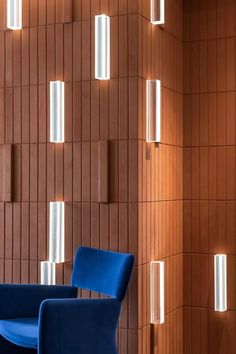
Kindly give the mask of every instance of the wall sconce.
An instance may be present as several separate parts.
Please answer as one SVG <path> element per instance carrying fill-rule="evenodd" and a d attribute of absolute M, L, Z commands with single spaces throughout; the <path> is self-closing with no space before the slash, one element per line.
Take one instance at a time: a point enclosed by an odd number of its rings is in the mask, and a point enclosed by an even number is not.
<path fill-rule="evenodd" d="M 7 27 L 12 30 L 17 30 L 22 29 L 22 0 L 7 0 Z"/>
<path fill-rule="evenodd" d="M 42 263 L 41 261 L 41 284 L 44 285 L 55 285 L 56 283 L 56 267 L 55 263 L 52 263 L 47 261 L 43 261 Z"/>
<path fill-rule="evenodd" d="M 214 282 L 215 304 L 215 311 L 223 312 L 227 310 L 227 256 L 222 254 L 218 254 L 214 256 Z"/>
<path fill-rule="evenodd" d="M 150 319 L 152 324 L 158 322 L 161 324 L 165 323 L 164 322 L 164 262 L 162 261 L 152 261 L 150 264 L 150 315 Z"/>
<path fill-rule="evenodd" d="M 59 143 L 65 142 L 64 141 L 64 82 L 58 81 L 51 81 L 50 84 L 50 142 Z"/>
<path fill-rule="evenodd" d="M 148 142 L 152 142 L 159 143 L 161 140 L 161 81 L 157 80 L 147 80 L 146 85 L 146 141 Z"/>
<path fill-rule="evenodd" d="M 151 8 L 150 10 L 151 16 L 151 23 L 155 25 L 165 24 L 165 0 L 150 0 L 150 4 Z"/>
<path fill-rule="evenodd" d="M 106 80 L 110 79 L 110 17 L 103 15 L 96 15 L 95 18 L 95 78 L 101 80 Z"/>
<path fill-rule="evenodd" d="M 53 263 L 63 263 L 64 261 L 64 244 L 65 240 L 64 239 L 65 235 L 64 224 L 64 202 L 50 202 L 50 219 L 49 242 L 49 261 Z"/>

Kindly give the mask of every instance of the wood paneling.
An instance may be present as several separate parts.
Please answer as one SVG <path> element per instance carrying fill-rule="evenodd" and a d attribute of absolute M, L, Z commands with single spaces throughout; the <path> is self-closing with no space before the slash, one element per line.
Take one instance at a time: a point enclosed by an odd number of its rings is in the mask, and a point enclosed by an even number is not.
<path fill-rule="evenodd" d="M 236 151 L 235 128 L 235 31 L 234 21 L 236 10 L 236 5 L 234 1 L 191 1 L 185 0 L 184 5 L 184 61 L 185 65 L 184 80 L 184 178 L 185 182 L 184 197 L 184 334 L 184 353 L 188 354 L 199 353 L 235 353 L 235 344 L 232 333 L 235 329 L 235 303 L 233 299 L 235 295 L 235 222 L 235 155 Z M 228 313 L 220 314 L 214 311 L 214 289 L 213 256 L 216 252 L 228 254 Z"/>
<path fill-rule="evenodd" d="M 110 176 L 109 169 L 110 171 L 109 164 L 109 143 L 106 141 L 101 141 L 99 142 L 98 151 L 99 156 L 98 159 L 98 201 L 102 203 L 106 203 L 109 202 L 109 193 L 110 185 L 109 174 Z"/>
<path fill-rule="evenodd" d="M 135 266 L 128 294 L 123 306 L 118 335 L 119 353 L 134 354 L 146 354 L 151 353 L 149 264 L 153 259 L 164 259 L 166 268 L 165 293 L 165 324 L 154 329 L 156 334 L 154 352 L 162 354 L 180 354 L 183 350 L 183 240 L 183 211 L 190 215 L 189 210 L 183 206 L 183 111 L 191 108 L 191 102 L 183 104 L 182 0 L 166 0 L 166 24 L 161 27 L 151 25 L 149 21 L 149 1 L 106 0 L 102 1 L 74 0 L 45 0 L 23 1 L 23 30 L 14 32 L 5 29 L 4 0 L 0 0 L 0 149 L 7 144 L 14 144 L 14 157 L 11 166 L 14 170 L 14 189 L 13 200 L 0 204 L 0 281 L 5 282 L 38 283 L 40 261 L 48 258 L 48 201 L 65 200 L 66 250 L 66 263 L 57 266 L 57 283 L 69 283 L 75 249 L 82 245 L 135 253 Z M 94 81 L 94 15 L 104 13 L 111 16 L 111 81 Z M 158 145 L 145 143 L 146 129 L 146 79 L 160 79 L 162 83 L 162 142 Z M 57 145 L 49 143 L 49 84 L 51 80 L 65 80 L 65 143 Z M 233 180 L 224 175 L 212 158 L 212 163 L 220 175 L 220 183 L 212 184 L 212 194 L 216 190 L 220 198 L 233 189 Z M 211 85 L 214 85 L 214 70 L 219 70 L 219 64 L 214 64 L 215 42 L 210 46 L 212 66 Z M 218 156 L 226 167 L 229 162 L 229 156 L 220 151 L 212 151 L 212 156 Z M 205 195 L 207 181 L 201 173 L 202 187 L 193 192 Z M 227 124 L 227 139 L 235 139 L 231 129 Z M 226 108 L 233 96 L 221 98 Z M 235 113 L 233 109 L 225 113 L 225 122 Z M 198 176 L 191 177 L 190 171 L 184 175 L 187 180 L 198 180 Z M 212 96 L 211 110 L 216 109 L 216 97 Z M 197 49 L 186 48 L 191 58 Z M 197 75 L 193 75 L 196 81 L 192 84 L 195 89 L 199 86 Z M 202 61 L 206 60 L 206 48 L 202 47 Z M 199 159 L 199 164 L 203 169 L 208 161 Z M 225 84 L 222 76 L 217 87 L 222 88 Z M 202 100 L 202 110 L 207 114 L 206 102 Z M 96 296 L 84 291 L 81 296 Z M 229 183 L 227 188 L 221 188 L 225 180 Z M 228 74 L 228 85 L 234 85 Z M 4 191 L 0 183 L 0 197 Z M 197 149 L 194 156 L 200 156 Z M 0 152 L 0 166 L 3 162 Z M 198 96 L 194 105 L 198 106 Z M 229 68 L 233 65 L 228 61 Z"/>
<path fill-rule="evenodd" d="M 13 148 L 12 144 L 7 144 L 5 145 L 1 145 L 0 148 L 0 164 L 1 168 L 0 175 L 0 200 L 4 202 L 11 202 L 13 198 L 13 169 L 14 165 L 13 158 Z"/>
<path fill-rule="evenodd" d="M 57 283 L 69 283 L 75 249 L 81 245 L 85 245 L 126 252 L 133 252 L 136 257 L 136 265 L 128 295 L 125 301 L 120 324 L 120 336 L 118 342 L 126 352 L 136 354 L 138 349 L 138 275 L 137 265 L 138 245 L 138 198 L 137 194 L 138 166 L 138 147 L 137 126 L 138 92 L 137 52 L 138 44 L 138 13 L 129 7 L 127 0 L 122 4 L 117 1 L 45 0 L 23 1 L 23 30 L 15 32 L 5 29 L 5 0 L 0 0 L 0 182 L 0 186 L 0 278 L 2 282 L 35 283 L 39 281 L 40 261 L 48 259 L 48 201 L 65 200 L 66 256 L 66 263 L 57 267 Z M 100 13 L 111 14 L 111 80 L 106 82 L 94 81 L 94 16 Z M 65 143 L 57 145 L 49 143 L 49 80 L 65 80 Z M 14 156 L 4 154 L 10 147 L 13 143 Z M 10 187 L 13 167 L 14 171 L 13 191 Z M 83 296 L 96 296 L 84 291 Z"/>
<path fill-rule="evenodd" d="M 69 23 L 73 21 L 73 19 L 74 5 L 73 0 L 62 0 L 62 22 L 65 23 Z"/>
<path fill-rule="evenodd" d="M 132 98 L 132 105 L 128 114 L 137 117 L 137 121 L 129 121 L 129 128 L 132 127 L 131 135 L 134 139 L 138 137 L 137 157 L 138 165 L 138 179 L 132 193 L 132 200 L 138 201 L 138 312 L 139 354 L 156 353 L 183 353 L 183 314 L 182 310 L 183 302 L 183 83 L 183 68 L 182 19 L 182 1 L 166 1 L 166 22 L 163 27 L 151 25 L 147 18 L 149 14 L 149 0 L 139 8 L 142 14 L 137 23 L 133 22 L 130 31 L 137 25 L 139 34 L 138 41 L 138 64 L 132 68 L 138 71 L 139 78 L 137 83 L 132 79 L 133 88 L 128 90 Z M 146 79 L 159 79 L 162 83 L 162 119 L 161 144 L 145 143 L 146 131 L 145 121 L 146 107 Z M 165 260 L 165 324 L 154 326 L 154 337 L 152 341 L 152 329 L 150 325 L 150 271 L 149 266 L 151 260 Z M 120 151 L 120 162 L 125 161 L 125 153 Z M 135 159 L 129 159 L 129 171 L 131 166 L 135 166 Z M 135 183 L 135 177 L 133 173 L 129 184 Z M 125 168 L 122 168 L 121 173 L 125 182 Z M 130 146 L 130 150 L 135 155 L 135 146 Z M 123 95 L 126 88 L 124 80 L 122 85 Z M 125 133 L 125 124 L 123 129 Z"/>

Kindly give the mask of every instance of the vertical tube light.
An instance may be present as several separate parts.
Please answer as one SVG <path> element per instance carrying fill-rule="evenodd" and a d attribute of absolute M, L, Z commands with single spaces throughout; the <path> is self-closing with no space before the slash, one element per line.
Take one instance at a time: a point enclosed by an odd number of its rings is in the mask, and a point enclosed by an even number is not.
<path fill-rule="evenodd" d="M 46 261 L 42 261 L 44 262 L 41 262 L 41 284 L 44 285 L 55 285 L 56 283 L 56 267 L 55 263 L 50 262 Z"/>
<path fill-rule="evenodd" d="M 227 256 L 223 254 L 218 254 L 214 256 L 214 282 L 215 304 L 215 311 L 223 312 L 227 310 Z"/>
<path fill-rule="evenodd" d="M 153 324 L 157 322 L 158 322 L 163 325 L 164 321 L 164 262 L 162 261 L 152 261 L 150 264 L 150 308 L 151 312 L 150 315 L 151 323 Z"/>
<path fill-rule="evenodd" d="M 65 142 L 64 141 L 64 82 L 58 81 L 51 81 L 50 84 L 50 142 L 59 143 Z"/>
<path fill-rule="evenodd" d="M 146 85 L 146 141 L 148 142 L 152 142 L 159 143 L 161 140 L 161 81 L 157 80 L 147 80 Z"/>
<path fill-rule="evenodd" d="M 99 80 L 110 80 L 110 17 L 105 15 L 96 15 L 95 18 L 95 78 Z"/>
<path fill-rule="evenodd" d="M 150 0 L 150 4 L 151 10 L 150 8 L 151 18 L 151 23 L 155 25 L 160 25 L 165 23 L 165 0 Z"/>
<path fill-rule="evenodd" d="M 22 0 L 7 0 L 7 27 L 12 30 L 17 30 L 22 29 Z"/>
<path fill-rule="evenodd" d="M 64 218 L 64 202 L 50 202 L 50 219 L 49 242 L 49 261 L 53 263 L 63 263 L 64 261 L 64 245 L 65 241 Z"/>

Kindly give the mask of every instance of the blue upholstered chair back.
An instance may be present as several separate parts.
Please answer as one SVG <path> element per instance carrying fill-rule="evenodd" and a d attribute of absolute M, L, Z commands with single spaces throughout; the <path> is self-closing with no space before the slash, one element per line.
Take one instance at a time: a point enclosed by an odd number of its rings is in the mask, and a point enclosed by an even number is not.
<path fill-rule="evenodd" d="M 72 285 L 76 287 L 93 291 L 115 298 L 121 301 L 124 298 L 134 262 L 134 256 L 130 254 L 124 254 L 90 248 L 84 247 L 80 247 L 77 252 L 72 273 Z"/>

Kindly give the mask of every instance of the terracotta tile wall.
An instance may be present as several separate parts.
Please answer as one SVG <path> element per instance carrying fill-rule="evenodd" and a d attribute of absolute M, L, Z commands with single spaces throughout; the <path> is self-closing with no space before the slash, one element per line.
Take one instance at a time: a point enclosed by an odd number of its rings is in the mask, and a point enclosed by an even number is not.
<path fill-rule="evenodd" d="M 38 283 L 40 261 L 48 259 L 48 201 L 65 200 L 66 228 L 66 263 L 57 266 L 57 283 L 68 283 L 75 249 L 80 245 L 85 245 L 134 253 L 137 258 L 129 292 L 124 304 L 118 335 L 119 352 L 123 354 L 145 354 L 151 352 L 149 317 L 149 262 L 153 259 L 164 259 L 166 267 L 166 323 L 156 328 L 155 353 L 168 354 L 182 353 L 182 323 L 183 205 L 183 81 L 182 0 L 166 0 L 166 25 L 162 28 L 149 25 L 149 0 L 74 0 L 74 10 L 72 23 L 71 0 L 23 0 L 23 30 L 12 32 L 5 28 L 5 0 L 0 0 L 0 152 L 6 144 L 13 144 L 13 177 L 12 202 L 4 202 L 0 184 L 0 282 Z M 103 82 L 94 81 L 94 15 L 104 13 L 111 15 L 111 81 Z M 158 146 L 145 144 L 145 91 L 146 79 L 162 79 L 163 118 L 162 143 Z M 49 144 L 49 80 L 65 80 L 65 106 L 66 116 L 65 143 L 61 145 Z M 106 196 L 106 187 L 100 190 L 98 181 L 100 177 L 98 165 L 99 147 L 105 146 L 108 140 L 110 169 L 109 186 L 109 203 L 99 203 L 100 198 Z M 108 160 L 102 158 L 106 168 Z M 83 297 L 91 295 L 83 291 Z"/>
<path fill-rule="evenodd" d="M 193 0 L 184 2 L 184 151 L 184 329 L 184 354 L 202 353 L 213 354 L 223 354 L 235 353 L 236 306 L 235 299 L 236 259 L 236 240 L 235 236 L 236 224 L 236 172 L 235 167 L 236 162 L 235 97 L 236 81 L 235 70 L 236 2 L 232 0 Z M 222 314 L 214 312 L 214 296 L 213 257 L 214 253 L 226 253 L 228 257 L 228 311 Z"/>
<path fill-rule="evenodd" d="M 48 201 L 65 200 L 66 236 L 66 263 L 57 266 L 57 283 L 69 283 L 74 253 L 78 245 L 84 245 L 134 253 L 137 257 L 138 193 L 138 121 L 137 117 L 138 107 L 138 18 L 136 1 L 99 1 L 75 0 L 73 22 L 71 22 L 71 2 L 67 0 L 23 0 L 23 31 L 6 31 L 5 22 L 5 0 L 0 0 L 0 152 L 4 144 L 13 144 L 14 189 L 12 202 L 3 202 L 2 183 L 0 189 L 0 282 L 38 283 L 40 261 L 48 259 Z M 94 79 L 94 15 L 104 13 L 111 15 L 111 81 L 101 82 Z M 120 323 L 118 341 L 121 353 L 137 354 L 137 269 L 129 293 L 125 301 Z M 49 144 L 49 80 L 65 80 L 65 143 L 57 145 Z M 110 196 L 110 203 L 98 203 L 106 198 L 106 186 L 101 184 L 98 163 L 99 151 L 104 151 L 101 168 L 107 167 L 106 141 L 108 141 L 111 167 L 109 188 Z M 82 297 L 91 296 L 84 291 Z"/>
<path fill-rule="evenodd" d="M 140 46 L 139 67 L 140 71 L 139 88 L 139 123 L 139 178 L 138 182 L 139 194 L 138 213 L 139 217 L 138 232 L 139 236 L 138 243 L 138 302 L 139 353 L 179 354 L 183 352 L 183 339 L 182 335 L 183 327 L 182 317 L 183 291 L 183 205 L 183 53 L 182 30 L 182 0 L 176 1 L 166 1 L 166 24 L 162 27 L 151 25 L 149 21 L 149 0 L 146 4 L 139 19 L 139 40 Z M 145 91 L 146 79 L 160 79 L 162 83 L 162 135 L 160 145 L 146 144 L 145 139 Z M 149 264 L 150 260 L 165 260 L 165 323 L 161 325 L 156 325 L 154 329 L 154 341 L 150 321 L 150 303 Z"/>

